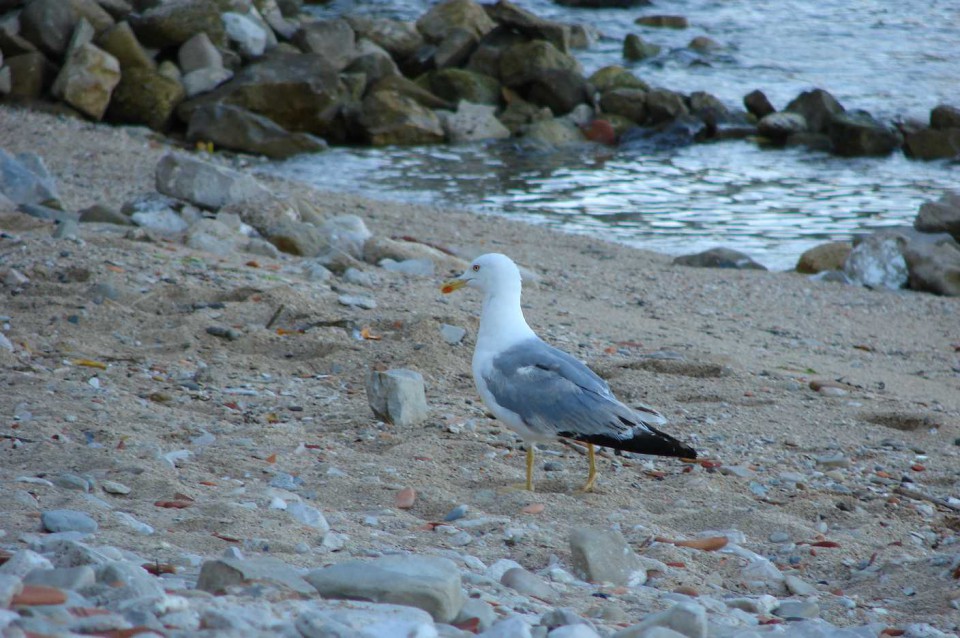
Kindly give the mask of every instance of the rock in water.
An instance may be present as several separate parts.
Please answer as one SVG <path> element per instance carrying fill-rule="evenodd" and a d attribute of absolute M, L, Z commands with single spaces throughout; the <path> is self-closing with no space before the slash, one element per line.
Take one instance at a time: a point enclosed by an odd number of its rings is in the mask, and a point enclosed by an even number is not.
<path fill-rule="evenodd" d="M 417 425 L 426 419 L 428 411 L 425 394 L 423 377 L 418 372 L 404 369 L 395 369 L 384 371 L 372 370 L 367 379 L 366 388 L 369 403 L 375 415 L 386 422 L 401 426 Z"/>

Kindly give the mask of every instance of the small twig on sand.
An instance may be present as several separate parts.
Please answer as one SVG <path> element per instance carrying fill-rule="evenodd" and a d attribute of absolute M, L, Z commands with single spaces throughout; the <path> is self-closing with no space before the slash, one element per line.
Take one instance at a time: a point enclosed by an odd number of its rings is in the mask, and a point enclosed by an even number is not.
<path fill-rule="evenodd" d="M 945 508 L 955 511 L 960 512 L 960 505 L 956 505 L 942 498 L 922 493 L 913 489 L 902 486 L 898 486 L 894 490 L 895 493 L 917 500 L 924 500 Z"/>
<path fill-rule="evenodd" d="M 273 314 L 264 327 L 269 330 L 279 317 L 285 308 L 285 304 L 280 304 L 280 305 Z"/>

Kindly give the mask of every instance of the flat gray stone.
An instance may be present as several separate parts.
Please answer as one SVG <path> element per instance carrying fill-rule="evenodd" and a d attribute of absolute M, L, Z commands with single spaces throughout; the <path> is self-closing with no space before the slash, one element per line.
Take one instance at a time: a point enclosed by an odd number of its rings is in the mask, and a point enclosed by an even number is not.
<path fill-rule="evenodd" d="M 433 620 L 428 613 L 410 606 L 361 602 L 344 603 L 337 601 L 324 601 L 321 607 L 308 609 L 298 616 L 295 623 L 296 630 L 305 638 L 348 638 L 371 636 L 379 638 L 408 638 L 414 636 L 433 636 L 437 635 Z"/>
<path fill-rule="evenodd" d="M 23 584 L 48 586 L 66 590 L 76 591 L 92 585 L 96 582 L 96 575 L 94 569 L 88 565 L 73 567 L 46 569 L 42 568 L 34 569 L 23 578 Z"/>
<path fill-rule="evenodd" d="M 411 426 L 419 424 L 427 418 L 428 408 L 426 401 L 423 377 L 416 371 L 404 369 L 396 369 L 384 371 L 372 370 L 368 376 L 366 386 L 368 402 L 375 415 L 384 421 L 400 426 Z"/>
<path fill-rule="evenodd" d="M 773 612 L 778 617 L 790 620 L 801 620 L 818 618 L 820 614 L 819 605 L 813 601 L 784 600 L 780 604 Z"/>
<path fill-rule="evenodd" d="M 570 539 L 573 567 L 574 572 L 582 578 L 594 582 L 607 582 L 619 585 L 637 586 L 646 583 L 646 573 L 635 553 L 631 550 L 622 534 L 618 531 L 591 527 L 583 527 L 572 530 Z"/>
<path fill-rule="evenodd" d="M 651 635 L 651 630 L 658 628 L 668 629 L 688 638 L 706 638 L 708 629 L 706 611 L 701 605 L 688 602 L 683 602 L 675 605 L 669 609 L 646 616 L 641 622 L 618 632 L 614 634 L 614 638 L 645 638 Z"/>
<path fill-rule="evenodd" d="M 196 588 L 214 594 L 223 592 L 228 587 L 252 583 L 266 583 L 292 590 L 300 594 L 310 596 L 316 595 L 314 588 L 292 567 L 276 559 L 270 558 L 259 558 L 246 560 L 226 559 L 208 560 L 203 563 Z"/>
<path fill-rule="evenodd" d="M 289 515 L 301 523 L 317 529 L 321 535 L 325 535 L 330 530 L 330 526 L 323 514 L 319 509 L 302 502 L 293 502 L 288 505 L 286 510 Z"/>
<path fill-rule="evenodd" d="M 466 334 L 466 329 L 448 324 L 441 324 L 440 330 L 441 336 L 445 342 L 451 345 L 457 345 L 462 341 Z"/>
<path fill-rule="evenodd" d="M 67 532 L 74 531 L 84 533 L 95 533 L 98 529 L 98 525 L 95 520 L 85 513 L 80 511 L 61 509 L 63 510 L 50 510 L 41 513 L 41 521 L 44 529 L 50 532 Z"/>
<path fill-rule="evenodd" d="M 22 591 L 23 585 L 19 577 L 11 574 L 0 574 L 0 609 L 7 608 L 13 596 L 17 595 Z"/>
<path fill-rule="evenodd" d="M 428 612 L 436 622 L 448 623 L 456 617 L 463 603 L 460 572 L 453 562 L 444 558 L 425 556 L 390 556 L 369 561 L 351 561 L 312 571 L 304 577 L 324 598 L 344 598 L 413 606 Z"/>
<path fill-rule="evenodd" d="M 15 156 L 0 148 L 0 192 L 17 205 L 24 204 L 54 205 L 59 206 L 59 196 L 53 179 L 46 168 L 41 158 L 33 153 L 22 153 Z"/>
<path fill-rule="evenodd" d="M 215 210 L 225 205 L 268 196 L 271 193 L 251 176 L 188 156 L 168 152 L 158 163 L 156 174 L 156 187 L 160 193 L 190 202 L 203 208 Z"/>
<path fill-rule="evenodd" d="M 549 602 L 555 602 L 557 597 L 556 593 L 543 579 L 521 567 L 507 570 L 500 579 L 500 583 L 519 593 L 530 596 Z"/>
<path fill-rule="evenodd" d="M 784 574 L 784 583 L 788 591 L 797 596 L 815 596 L 818 594 L 818 590 L 812 585 L 806 582 L 800 578 L 792 574 Z"/>
<path fill-rule="evenodd" d="M 51 569 L 55 566 L 47 558 L 34 551 L 27 549 L 23 549 L 14 553 L 4 564 L 0 565 L 0 574 L 5 574 L 22 578 L 33 571 L 39 569 Z"/>

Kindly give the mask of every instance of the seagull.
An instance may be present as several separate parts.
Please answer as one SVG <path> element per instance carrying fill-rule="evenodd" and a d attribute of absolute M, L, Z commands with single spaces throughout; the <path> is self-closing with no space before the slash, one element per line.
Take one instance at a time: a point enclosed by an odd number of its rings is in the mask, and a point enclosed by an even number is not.
<path fill-rule="evenodd" d="M 472 361 L 472 371 L 477 390 L 487 408 L 503 423 L 520 435 L 526 446 L 526 490 L 533 491 L 534 442 L 562 438 L 586 443 L 590 471 L 582 492 L 592 492 L 596 479 L 595 445 L 638 453 L 694 459 L 698 456 L 695 450 L 655 428 L 666 423 L 666 418 L 653 408 L 640 404 L 630 408 L 616 398 L 606 382 L 576 358 L 544 342 L 527 324 L 521 306 L 521 274 L 515 263 L 505 255 L 490 252 L 475 259 L 463 274 L 443 283 L 441 290 L 446 295 L 464 287 L 478 289 L 483 295 L 480 326 Z"/>

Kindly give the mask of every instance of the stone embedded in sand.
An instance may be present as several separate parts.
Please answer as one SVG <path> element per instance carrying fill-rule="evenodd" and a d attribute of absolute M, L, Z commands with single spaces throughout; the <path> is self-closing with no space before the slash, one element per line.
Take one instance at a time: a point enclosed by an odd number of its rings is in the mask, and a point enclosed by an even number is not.
<path fill-rule="evenodd" d="M 368 561 L 349 561 L 309 572 L 304 578 L 325 598 L 348 598 L 413 606 L 428 612 L 438 622 L 448 623 L 456 617 L 463 603 L 460 571 L 453 562 L 443 557 L 421 556 L 390 556 Z"/>
<path fill-rule="evenodd" d="M 738 251 L 726 248 L 718 247 L 694 254 L 680 256 L 673 260 L 673 264 L 696 267 L 717 268 L 746 269 L 766 270 L 766 268 L 753 260 L 747 255 Z"/>
<path fill-rule="evenodd" d="M 312 596 L 316 594 L 314 588 L 292 567 L 277 559 L 267 557 L 246 560 L 228 559 L 207 560 L 203 563 L 197 584 L 197 589 L 216 594 L 221 593 L 230 586 L 258 583 L 268 584 L 291 590 L 303 595 Z"/>
<path fill-rule="evenodd" d="M 342 603 L 342 608 L 337 608 L 337 601 L 325 601 L 322 607 L 318 606 L 304 611 L 297 616 L 295 623 L 296 630 L 305 638 L 331 638 L 335 636 L 375 636 L 379 638 L 407 638 L 417 636 L 437 636 L 433 620 L 428 613 L 414 607 L 402 605 L 383 604 L 361 601 L 351 601 Z"/>
<path fill-rule="evenodd" d="M 41 513 L 41 521 L 45 530 L 52 532 L 58 532 L 75 531 L 85 533 L 95 533 L 98 529 L 98 525 L 96 521 L 84 512 L 62 509 L 60 510 L 49 510 Z"/>
<path fill-rule="evenodd" d="M 557 597 L 557 592 L 538 576 L 521 567 L 507 570 L 501 577 L 500 582 L 504 585 L 523 595 L 532 596 L 547 602 L 554 602 Z"/>
<path fill-rule="evenodd" d="M 366 386 L 368 401 L 375 415 L 386 422 L 401 426 L 411 426 L 421 423 L 427 418 L 428 410 L 425 394 L 423 377 L 416 371 L 404 369 L 395 369 L 384 371 L 372 370 L 368 376 Z"/>
<path fill-rule="evenodd" d="M 646 583 L 646 573 L 635 553 L 631 550 L 622 534 L 618 531 L 591 527 L 582 527 L 573 529 L 570 536 L 573 571 L 583 579 L 600 583 L 607 582 L 619 585 L 637 586 Z"/>
<path fill-rule="evenodd" d="M 661 612 L 648 615 L 639 623 L 614 634 L 614 638 L 635 638 L 646 637 L 651 629 L 660 627 L 669 629 L 689 638 L 707 638 L 707 623 L 706 610 L 699 604 L 683 602 Z"/>
<path fill-rule="evenodd" d="M 159 192 L 176 198 L 186 200 L 206 209 L 217 209 L 225 205 L 269 195 L 269 191 L 250 175 L 236 171 L 184 155 L 169 153 L 158 162 L 156 174 L 156 187 Z"/>

